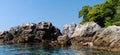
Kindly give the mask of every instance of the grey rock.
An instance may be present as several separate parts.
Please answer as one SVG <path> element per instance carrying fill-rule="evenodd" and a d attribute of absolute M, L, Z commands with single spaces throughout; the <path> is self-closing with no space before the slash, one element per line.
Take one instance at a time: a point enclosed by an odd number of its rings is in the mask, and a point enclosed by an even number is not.
<path fill-rule="evenodd" d="M 71 42 L 69 42 L 69 37 L 65 35 L 61 35 L 63 36 L 58 36 L 58 38 L 57 39 L 59 44 L 63 46 L 67 45 Z"/>
<path fill-rule="evenodd" d="M 48 22 L 39 22 L 38 24 L 32 23 L 24 23 L 24 24 L 13 27 L 10 28 L 10 30 L 5 32 L 1 31 L 0 30 L 0 34 L 1 36 L 0 37 L 4 37 L 3 38 L 5 43 L 10 43 L 8 42 L 13 43 L 23 43 L 34 42 L 49 41 L 50 42 L 54 40 L 57 40 L 57 37 L 61 35 L 61 33 L 59 29 L 52 25 L 52 23 Z"/>
<path fill-rule="evenodd" d="M 120 41 L 120 26 L 110 26 L 106 28 L 102 31 L 101 32 L 99 35 L 95 35 L 96 39 L 94 41 L 94 45 L 100 46 L 109 47 L 120 48 L 120 43 L 119 45 Z"/>
<path fill-rule="evenodd" d="M 75 30 L 76 26 L 76 25 L 77 24 L 73 23 L 68 25 L 66 24 L 63 28 L 62 34 L 68 36 L 70 39 L 73 34 Z"/>
<path fill-rule="evenodd" d="M 81 24 L 76 26 L 78 27 L 75 28 L 75 31 L 73 35 L 71 36 L 74 37 L 85 37 L 94 35 L 100 28 L 101 30 L 101 27 L 97 24 L 94 22 L 90 22 L 82 25 Z"/>
<path fill-rule="evenodd" d="M 4 30 L 0 30 L 0 35 L 4 34 L 5 31 Z"/>
<path fill-rule="evenodd" d="M 48 22 L 40 22 L 39 24 L 38 22 L 37 29 L 48 29 L 52 28 L 52 23 Z"/>
<path fill-rule="evenodd" d="M 42 40 L 40 39 L 45 40 L 57 40 L 57 37 L 61 35 L 61 33 L 59 29 L 52 25 L 52 23 L 48 22 L 40 22 L 37 26 L 35 32 L 36 36 L 35 34 L 35 39 Z"/>

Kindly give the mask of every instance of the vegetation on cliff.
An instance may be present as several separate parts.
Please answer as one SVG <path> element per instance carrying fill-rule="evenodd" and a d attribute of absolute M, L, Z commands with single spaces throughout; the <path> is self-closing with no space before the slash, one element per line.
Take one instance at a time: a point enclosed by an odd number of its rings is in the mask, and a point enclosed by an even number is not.
<path fill-rule="evenodd" d="M 105 2 L 98 4 L 97 4 L 92 7 L 88 5 L 87 6 L 83 6 L 82 8 L 83 9 L 79 11 L 79 16 L 78 14 L 79 19 L 81 17 L 83 17 L 83 19 L 81 23 L 82 24 L 86 23 L 87 22 L 93 21 L 100 25 L 101 27 L 105 27 L 113 25 L 120 25 L 120 0 L 106 0 Z"/>

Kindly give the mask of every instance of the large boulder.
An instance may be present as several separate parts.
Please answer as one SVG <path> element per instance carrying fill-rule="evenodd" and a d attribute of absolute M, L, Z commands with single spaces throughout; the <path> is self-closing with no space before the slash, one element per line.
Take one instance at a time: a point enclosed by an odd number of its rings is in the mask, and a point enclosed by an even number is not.
<path fill-rule="evenodd" d="M 66 24 L 63 28 L 62 34 L 68 36 L 70 39 L 73 34 L 75 30 L 76 26 L 76 25 L 77 24 L 73 23 L 68 25 Z"/>
<path fill-rule="evenodd" d="M 5 30 L 4 32 L 4 30 L 0 30 L 0 44 L 3 43 L 4 39 Z"/>
<path fill-rule="evenodd" d="M 69 37 L 65 35 L 61 35 L 63 36 L 59 36 L 57 39 L 58 41 L 58 45 L 59 44 L 62 46 L 69 46 L 71 44 L 70 41 Z"/>
<path fill-rule="evenodd" d="M 4 34 L 5 31 L 4 30 L 0 30 L 0 37 L 3 33 Z"/>
<path fill-rule="evenodd" d="M 11 35 L 8 31 L 3 31 L 3 32 L 0 36 L 0 43 L 9 41 L 13 39 L 12 33 Z"/>
<path fill-rule="evenodd" d="M 57 37 L 61 35 L 61 33 L 59 29 L 52 25 L 52 23 L 48 22 L 42 22 L 38 23 L 38 24 L 36 28 L 35 33 L 36 34 L 35 37 L 36 40 L 57 40 Z"/>
<path fill-rule="evenodd" d="M 100 34 L 95 35 L 95 40 L 93 41 L 95 46 L 102 47 L 115 48 L 116 48 L 120 49 L 120 26 L 110 26 L 106 28 L 102 31 L 101 32 Z"/>
<path fill-rule="evenodd" d="M 90 45 L 90 46 L 92 45 L 88 43 L 92 43 L 91 42 L 93 38 L 93 37 L 97 31 L 101 29 L 101 27 L 97 24 L 94 22 L 90 22 L 82 25 L 81 24 L 79 25 L 76 26 L 78 27 L 76 27 L 74 32 L 70 40 L 71 40 L 71 43 L 73 46 L 76 45 L 74 46 L 78 45 L 79 46 L 80 45 L 85 46 L 86 45 Z"/>
<path fill-rule="evenodd" d="M 58 39 L 58 44 L 60 44 L 62 46 L 67 46 L 71 44 L 70 41 L 70 39 L 73 34 L 75 30 L 76 24 L 72 23 L 73 24 L 66 25 L 68 24 L 64 25 L 63 29 L 62 34 L 61 36 L 58 36 L 57 41 Z"/>
<path fill-rule="evenodd" d="M 102 28 L 97 24 L 94 22 L 90 22 L 82 25 L 81 24 L 76 26 L 78 27 L 75 28 L 75 31 L 73 35 L 71 36 L 74 37 L 85 37 L 90 36 L 95 34 L 97 30 L 98 32 L 98 30 Z"/>

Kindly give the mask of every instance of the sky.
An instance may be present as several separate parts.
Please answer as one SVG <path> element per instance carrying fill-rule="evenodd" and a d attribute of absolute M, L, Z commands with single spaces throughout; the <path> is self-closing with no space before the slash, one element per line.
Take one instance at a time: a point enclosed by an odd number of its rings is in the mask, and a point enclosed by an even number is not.
<path fill-rule="evenodd" d="M 106 1 L 104 0 L 0 0 L 0 30 L 7 30 L 11 27 L 13 27 L 19 25 L 23 23 L 32 22 L 37 24 L 38 23 L 42 21 L 52 22 L 53 25 L 61 29 L 62 29 L 62 28 L 65 24 L 69 24 L 74 23 L 79 24 L 79 22 L 83 19 L 78 18 L 78 13 L 82 8 L 83 6 L 87 5 L 94 6 L 92 5 L 96 4 Z"/>

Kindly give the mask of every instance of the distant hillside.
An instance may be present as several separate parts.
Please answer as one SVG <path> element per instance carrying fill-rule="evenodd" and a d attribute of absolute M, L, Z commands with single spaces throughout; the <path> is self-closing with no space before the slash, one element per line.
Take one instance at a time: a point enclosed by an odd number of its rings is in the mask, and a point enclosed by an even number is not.
<path fill-rule="evenodd" d="M 105 27 L 113 25 L 120 25 L 120 0 L 106 0 L 105 2 L 98 4 L 97 4 L 92 7 L 88 5 L 87 6 L 83 6 L 82 8 L 83 9 L 79 11 L 79 18 L 82 17 L 83 17 L 83 19 L 81 23 L 82 24 L 92 21 L 96 22 L 98 24 L 102 27 Z"/>

